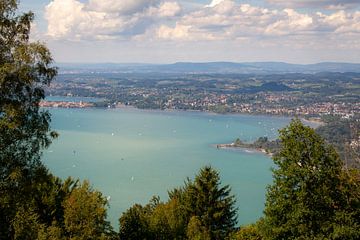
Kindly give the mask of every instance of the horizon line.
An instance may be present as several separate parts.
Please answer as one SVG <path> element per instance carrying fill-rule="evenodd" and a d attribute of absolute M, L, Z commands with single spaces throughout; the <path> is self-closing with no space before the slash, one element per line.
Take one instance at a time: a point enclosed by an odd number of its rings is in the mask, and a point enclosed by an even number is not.
<path fill-rule="evenodd" d="M 98 64 L 118 64 L 139 65 L 170 65 L 180 63 L 190 63 L 194 64 L 209 63 L 231 63 L 240 64 L 261 63 L 278 63 L 294 65 L 311 65 L 327 63 L 330 64 L 360 64 L 360 62 L 354 62 L 348 61 L 350 62 L 334 61 L 324 61 L 308 63 L 295 63 L 283 61 L 230 61 L 224 61 L 221 60 L 217 61 L 181 61 L 162 63 L 158 63 L 136 62 L 107 62 L 109 61 L 103 62 L 74 62 L 68 61 L 70 62 L 58 61 L 60 62 L 54 61 L 54 64 L 85 64 L 89 65 Z"/>

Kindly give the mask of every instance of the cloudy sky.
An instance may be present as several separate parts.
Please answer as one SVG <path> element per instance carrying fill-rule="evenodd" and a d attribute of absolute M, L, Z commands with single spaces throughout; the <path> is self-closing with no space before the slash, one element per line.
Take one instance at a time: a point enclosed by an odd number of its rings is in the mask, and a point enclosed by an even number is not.
<path fill-rule="evenodd" d="M 325 61 L 360 62 L 360 0 L 164 0 L 20 0 L 20 11 L 32 10 L 36 15 L 31 38 L 46 42 L 57 62 L 106 62 L 171 63 L 179 61 L 201 62 L 208 61 L 281 61 L 293 63 L 311 63 Z"/>

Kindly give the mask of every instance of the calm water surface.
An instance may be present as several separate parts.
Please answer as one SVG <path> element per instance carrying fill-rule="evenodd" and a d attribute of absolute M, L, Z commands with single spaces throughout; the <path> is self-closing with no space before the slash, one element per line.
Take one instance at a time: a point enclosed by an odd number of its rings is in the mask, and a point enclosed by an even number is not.
<path fill-rule="evenodd" d="M 231 142 L 238 137 L 244 140 L 251 141 L 261 136 L 276 137 L 278 129 L 287 125 L 291 119 L 275 117 L 242 115 L 218 115 L 194 112 L 174 112 L 146 111 L 131 109 L 51 109 L 53 124 L 53 128 L 59 132 L 60 136 L 45 153 L 45 163 L 57 175 L 64 178 L 70 176 L 82 179 L 89 179 L 94 187 L 110 197 L 109 219 L 117 229 L 119 215 L 135 203 L 145 204 L 154 195 L 159 195 L 164 202 L 167 198 L 167 190 L 183 184 L 184 180 L 188 177 L 193 178 L 201 166 L 211 165 L 220 171 L 222 183 L 231 185 L 232 193 L 236 195 L 239 210 L 238 224 L 254 222 L 262 215 L 266 186 L 271 183 L 272 178 L 270 169 L 273 165 L 272 160 L 264 154 L 242 150 L 223 150 L 214 148 L 213 144 Z"/>

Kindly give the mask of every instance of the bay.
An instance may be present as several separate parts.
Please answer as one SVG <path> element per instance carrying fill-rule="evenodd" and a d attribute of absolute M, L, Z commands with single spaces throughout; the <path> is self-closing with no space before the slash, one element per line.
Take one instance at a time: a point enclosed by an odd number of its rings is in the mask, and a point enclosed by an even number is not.
<path fill-rule="evenodd" d="M 77 178 L 90 180 L 92 185 L 110 199 L 109 203 L 108 218 L 117 230 L 118 220 L 121 214 L 135 203 L 146 204 L 151 197 L 157 194 L 162 200 L 167 201 L 167 191 L 175 187 L 183 185 L 184 181 L 187 177 L 193 178 L 200 168 L 206 165 L 211 165 L 220 172 L 222 183 L 230 185 L 233 193 L 237 199 L 239 225 L 247 224 L 255 221 L 263 214 L 266 186 L 272 182 L 271 168 L 273 164 L 269 157 L 261 153 L 245 150 L 231 150 L 217 149 L 214 145 L 218 143 L 228 143 L 239 137 L 243 140 L 252 141 L 261 136 L 266 136 L 271 139 L 277 136 L 277 130 L 287 125 L 291 119 L 283 117 L 257 116 L 253 115 L 219 115 L 207 113 L 191 112 L 146 111 L 129 108 L 119 109 L 60 109 L 51 109 L 53 129 L 59 132 L 60 136 L 43 155 L 45 163 L 55 175 L 65 178 L 69 176 Z"/>

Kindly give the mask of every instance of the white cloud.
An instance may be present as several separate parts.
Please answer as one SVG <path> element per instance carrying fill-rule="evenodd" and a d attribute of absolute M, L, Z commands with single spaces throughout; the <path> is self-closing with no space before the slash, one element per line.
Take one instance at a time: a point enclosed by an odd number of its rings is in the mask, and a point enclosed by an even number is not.
<path fill-rule="evenodd" d="M 183 36 L 185 40 L 200 38 L 204 40 L 209 40 L 224 39 L 222 40 L 254 37 L 256 38 L 264 36 L 297 34 L 311 30 L 314 26 L 312 17 L 306 14 L 299 13 L 292 9 L 285 9 L 281 11 L 252 6 L 248 4 L 237 4 L 233 1 L 225 0 L 210 8 L 201 9 L 183 16 L 172 29 L 175 34 L 181 25 L 181 29 L 188 29 L 187 34 Z M 169 34 L 161 34 L 161 39 L 169 35 L 169 39 L 175 39 Z M 164 28 L 164 26 L 161 26 L 161 31 L 165 29 L 169 32 L 171 27 Z"/>
<path fill-rule="evenodd" d="M 168 17 L 173 17 L 177 15 L 181 12 L 181 6 L 176 2 L 162 2 L 158 7 L 154 7 L 150 8 L 148 12 L 150 16 Z"/>
<path fill-rule="evenodd" d="M 86 5 L 76 0 L 56 0 L 47 5 L 45 16 L 48 21 L 48 35 L 53 38 L 67 38 L 70 40 L 77 40 L 85 38 L 99 39 L 108 38 L 111 33 L 115 31 L 119 31 L 123 30 L 125 26 L 129 24 L 129 21 L 127 21 L 122 18 L 113 17 L 104 12 L 90 11 L 86 11 Z"/>
<path fill-rule="evenodd" d="M 133 14 L 137 12 L 140 12 L 153 5 L 158 3 L 160 1 L 156 0 L 89 0 L 89 4 L 88 2 L 87 7 L 90 11 L 109 12 L 107 13 L 112 12 L 124 14 Z"/>
<path fill-rule="evenodd" d="M 335 35 L 339 32 L 347 32 L 358 33 L 360 22 L 359 12 L 347 12 L 343 10 L 335 12 L 331 14 L 317 13 L 301 13 L 294 9 L 290 8 L 286 8 L 282 10 L 258 7 L 247 4 L 238 4 L 230 0 L 224 0 L 220 1 L 216 1 L 216 4 L 209 4 L 213 7 L 202 8 L 184 15 L 177 21 L 174 27 L 163 25 L 157 29 L 157 34 L 161 39 L 178 40 L 226 40 L 247 39 L 251 38 L 257 41 L 271 41 L 271 38 L 276 38 L 276 42 L 281 35 L 285 41 L 286 36 L 293 39 L 296 35 L 297 40 L 302 37 L 308 41 L 310 36 L 315 41 L 319 42 L 325 38 L 323 37 L 331 34 Z M 184 33 L 186 28 L 186 34 L 177 34 L 180 32 Z M 341 39 L 341 36 L 336 37 Z"/>
<path fill-rule="evenodd" d="M 290 34 L 299 33 L 310 30 L 314 27 L 313 22 L 313 18 L 306 14 L 301 14 L 292 9 L 287 9 L 283 10 L 283 14 L 284 15 L 275 22 L 267 26 L 268 27 L 264 30 L 266 34 L 275 35 L 286 35 Z"/>
<path fill-rule="evenodd" d="M 180 5 L 176 2 L 163 2 L 156 0 L 93 0 L 83 3 L 78 0 L 53 0 L 50 4 L 46 6 L 45 13 L 45 17 L 48 22 L 48 28 L 47 35 L 56 39 L 78 40 L 87 39 L 95 39 L 102 40 L 106 39 L 125 38 L 129 36 L 141 34 L 145 32 L 148 26 L 152 25 L 154 21 L 163 18 L 176 16 L 181 10 Z"/>
<path fill-rule="evenodd" d="M 159 37 L 161 39 L 170 39 L 174 40 L 181 39 L 186 39 L 190 36 L 189 35 L 190 26 L 187 26 L 178 24 L 173 28 L 163 25 L 160 26 L 157 31 L 157 37 Z"/>
<path fill-rule="evenodd" d="M 214 7 L 219 4 L 223 2 L 223 1 L 227 1 L 225 0 L 212 0 L 212 2 L 208 5 L 204 6 L 207 7 Z"/>
<path fill-rule="evenodd" d="M 347 14 L 343 11 L 339 12 L 331 15 L 325 18 L 324 21 L 334 25 L 337 26 L 336 31 L 334 32 L 339 33 L 358 34 L 358 37 L 360 37 L 360 11 L 358 11 L 353 14 Z"/>
<path fill-rule="evenodd" d="M 109 0 L 90 0 L 86 2 L 78 0 L 53 0 L 46 8 L 46 18 L 48 22 L 48 36 L 55 39 L 78 40 L 96 40 L 119 39 L 142 42 L 190 42 L 207 41 L 211 42 L 232 41 L 242 43 L 248 42 L 262 46 L 284 46 L 298 48 L 335 46 L 358 48 L 360 44 L 360 12 L 355 10 L 341 10 L 328 12 L 305 13 L 294 8 L 270 8 L 254 6 L 249 4 L 240 4 L 232 0 L 214 0 L 208 5 L 203 5 L 191 11 L 183 10 L 177 1 L 155 0 L 151 1 L 136 0 L 132 1 L 128 0 L 121 1 Z M 279 3 L 283 0 L 268 0 Z M 300 1 L 296 2 L 305 2 L 309 4 L 314 1 Z M 337 1 L 324 1 L 332 4 Z M 328 43 L 324 45 L 324 38 Z"/>

